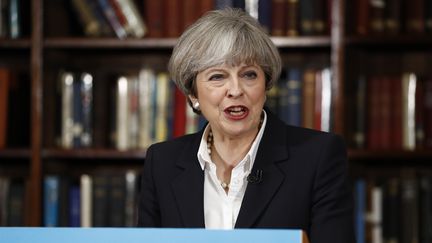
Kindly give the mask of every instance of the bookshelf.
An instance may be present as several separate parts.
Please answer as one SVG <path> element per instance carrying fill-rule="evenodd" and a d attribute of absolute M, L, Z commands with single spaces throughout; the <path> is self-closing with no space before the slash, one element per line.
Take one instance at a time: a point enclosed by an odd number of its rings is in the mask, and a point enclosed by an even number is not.
<path fill-rule="evenodd" d="M 138 171 L 145 157 L 145 149 L 118 150 L 112 145 L 110 131 L 111 108 L 110 103 L 112 73 L 128 73 L 138 70 L 144 65 L 154 66 L 161 71 L 166 64 L 176 40 L 175 37 L 152 37 L 119 39 L 114 37 L 85 37 L 76 19 L 69 16 L 75 16 L 63 1 L 55 0 L 33 0 L 29 6 L 23 6 L 29 17 L 22 21 L 29 29 L 24 31 L 22 37 L 16 39 L 0 38 L 0 66 L 13 67 L 25 74 L 20 82 L 28 85 L 28 91 L 23 88 L 27 99 L 18 103 L 24 112 L 12 124 L 15 130 L 20 130 L 20 139 L 0 150 L 0 176 L 20 175 L 25 178 L 27 201 L 24 224 L 28 226 L 41 226 L 43 222 L 43 181 L 45 176 L 52 173 L 66 174 L 70 170 L 72 174 L 91 173 L 100 169 L 125 171 L 132 168 Z M 402 148 L 372 149 L 367 147 L 357 148 L 353 143 L 356 106 L 355 96 L 357 91 L 355 85 L 359 74 L 378 74 L 382 72 L 394 72 L 396 68 L 410 69 L 404 60 L 421 53 L 422 58 L 412 60 L 423 60 L 420 70 L 432 56 L 432 34 L 428 33 L 412 35 L 398 34 L 381 34 L 359 35 L 354 32 L 351 1 L 332 0 L 330 6 L 332 13 L 331 18 L 330 35 L 286 36 L 273 36 L 272 39 L 280 50 L 286 67 L 313 63 L 318 67 L 329 66 L 332 70 L 332 131 L 344 136 L 349 146 L 349 156 L 352 167 L 353 181 L 360 175 L 374 174 L 375 167 L 382 167 L 397 171 L 407 167 L 430 169 L 431 152 L 429 147 L 417 148 L 410 152 Z M 63 68 L 92 72 L 95 78 L 94 101 L 94 122 L 98 128 L 94 130 L 95 142 L 91 148 L 68 149 L 61 148 L 56 144 L 59 123 L 58 112 L 59 106 L 57 89 L 58 71 Z M 382 61 L 390 63 L 383 65 L 382 70 L 373 66 Z M 140 9 L 144 9 L 144 1 L 135 1 Z M 432 74 L 424 68 L 423 73 Z"/>

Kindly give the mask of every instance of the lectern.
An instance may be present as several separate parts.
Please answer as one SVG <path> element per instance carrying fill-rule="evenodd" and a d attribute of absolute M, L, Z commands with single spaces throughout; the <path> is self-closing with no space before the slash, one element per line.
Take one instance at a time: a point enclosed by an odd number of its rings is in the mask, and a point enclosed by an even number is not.
<path fill-rule="evenodd" d="M 38 228 L 16 227 L 4 227 L 0 229 L 0 241 L 7 243 L 120 243 L 124 242 L 131 243 L 141 243 L 145 242 L 152 243 L 230 243 L 308 243 L 307 238 L 303 231 L 299 230 L 279 230 L 247 229 L 225 230 L 187 229 L 162 229 L 140 228 Z"/>

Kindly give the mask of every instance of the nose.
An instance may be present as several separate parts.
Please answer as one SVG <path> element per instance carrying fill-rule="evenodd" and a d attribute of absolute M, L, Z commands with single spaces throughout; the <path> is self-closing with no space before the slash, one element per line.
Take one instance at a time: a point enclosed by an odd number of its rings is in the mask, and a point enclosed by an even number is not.
<path fill-rule="evenodd" d="M 235 77 L 230 80 L 227 92 L 227 96 L 231 98 L 235 98 L 239 97 L 243 95 L 243 89 L 240 81 L 238 77 Z"/>

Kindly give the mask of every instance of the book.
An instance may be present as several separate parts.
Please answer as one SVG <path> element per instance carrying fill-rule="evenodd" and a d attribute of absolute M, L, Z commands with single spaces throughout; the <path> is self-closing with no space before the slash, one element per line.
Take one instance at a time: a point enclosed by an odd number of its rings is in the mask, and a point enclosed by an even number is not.
<path fill-rule="evenodd" d="M 73 227 L 80 227 L 81 225 L 81 202 L 80 185 L 72 185 L 69 192 L 69 203 L 68 226 Z"/>
<path fill-rule="evenodd" d="M 92 227 L 92 221 L 93 223 L 92 217 L 93 213 L 92 198 L 92 177 L 86 174 L 82 174 L 80 178 L 80 223 L 81 227 Z"/>
<path fill-rule="evenodd" d="M 383 229 L 382 233 L 384 242 L 398 242 L 400 235 L 400 221 L 401 223 L 400 214 L 400 208 L 401 210 L 400 199 L 401 195 L 400 188 L 400 177 L 390 177 L 385 180 L 383 187 Z"/>
<path fill-rule="evenodd" d="M 316 6 L 314 4 L 315 0 L 302 0 L 299 7 L 300 11 L 300 30 L 302 35 L 311 35 L 315 33 L 315 27 L 314 29 L 315 19 L 315 10 Z"/>
<path fill-rule="evenodd" d="M 90 5 L 89 5 L 87 0 L 72 0 L 72 7 L 74 7 L 75 11 L 77 14 L 82 26 L 83 26 L 84 32 L 87 36 L 101 36 L 102 32 L 100 24 Z"/>
<path fill-rule="evenodd" d="M 424 105 L 424 109 L 425 117 L 424 115 L 425 133 L 425 147 L 428 148 L 432 148 L 432 78 L 426 78 L 424 84 L 424 99 L 423 103 Z"/>
<path fill-rule="evenodd" d="M 73 108 L 74 103 L 73 102 L 73 95 L 74 91 L 73 87 L 74 81 L 74 77 L 73 73 L 65 71 L 61 71 L 59 76 L 59 85 L 61 96 L 61 133 L 60 146 L 64 148 L 73 148 L 73 140 L 74 134 L 73 129 L 74 125 Z"/>
<path fill-rule="evenodd" d="M 367 35 L 369 32 L 369 10 L 370 12 L 369 4 L 370 0 L 356 0 L 355 3 L 355 9 L 357 9 L 355 12 L 356 19 L 355 20 L 355 26 L 356 34 L 361 35 Z"/>
<path fill-rule="evenodd" d="M 405 31 L 409 33 L 419 34 L 424 33 L 425 27 L 425 0 L 416 0 L 412 1 L 406 2 L 404 10 L 405 12 Z"/>
<path fill-rule="evenodd" d="M 93 102 L 93 75 L 87 72 L 83 72 L 80 76 L 81 87 L 80 94 L 80 100 L 81 112 L 82 130 L 80 140 L 81 147 L 89 147 L 93 145 Z"/>
<path fill-rule="evenodd" d="M 145 21 L 147 24 L 148 28 L 148 32 L 147 37 L 154 38 L 159 38 L 164 37 L 165 16 L 162 14 L 165 12 L 164 5 L 164 1 L 144 1 L 144 17 Z"/>
<path fill-rule="evenodd" d="M 166 16 L 164 20 L 164 37 L 166 37 L 171 38 L 180 36 L 182 29 L 182 17 L 179 10 L 182 6 L 180 0 L 163 0 L 164 2 L 164 12 L 163 16 Z"/>
<path fill-rule="evenodd" d="M 127 77 L 121 76 L 117 79 L 116 88 L 116 109 L 115 107 L 116 115 L 116 120 L 115 124 L 116 124 L 115 132 L 116 136 L 115 143 L 115 147 L 119 150 L 125 150 L 129 148 L 128 142 L 129 140 L 129 131 L 128 126 L 129 122 L 128 101 L 128 82 Z"/>
<path fill-rule="evenodd" d="M 432 31 L 432 1 L 428 0 L 426 0 L 425 3 L 425 31 L 429 33 L 431 33 Z"/>
<path fill-rule="evenodd" d="M 400 33 L 401 29 L 401 22 L 402 16 L 401 18 L 402 4 L 402 0 L 392 0 L 386 2 L 385 15 L 385 20 L 384 24 L 385 30 L 388 33 L 392 34 L 396 34 Z"/>
<path fill-rule="evenodd" d="M 162 72 L 157 75 L 157 88 L 156 109 L 155 116 L 156 114 L 155 123 L 155 142 L 160 142 L 166 140 L 168 137 L 168 116 L 169 118 L 168 111 L 169 101 L 171 96 L 170 92 L 170 88 L 168 74 Z"/>
<path fill-rule="evenodd" d="M 257 0 L 246 0 L 244 1 L 244 5 L 245 13 L 246 11 L 249 15 L 258 20 L 259 16 L 259 8 L 258 10 L 259 5 L 259 1 Z"/>
<path fill-rule="evenodd" d="M 16 39 L 22 36 L 22 29 L 21 25 L 22 19 L 22 14 L 21 9 L 20 0 L 9 0 L 9 24 L 10 38 L 15 39 Z"/>
<path fill-rule="evenodd" d="M 392 77 L 392 83 L 393 83 L 391 92 L 392 94 L 392 101 L 391 99 L 392 105 L 391 104 L 392 110 L 391 119 L 392 121 L 391 126 L 392 136 L 392 140 L 391 138 L 392 143 L 391 147 L 394 149 L 402 149 L 402 93 L 402 82 L 401 77 L 397 76 L 393 76 L 395 77 Z"/>
<path fill-rule="evenodd" d="M 10 182 L 10 179 L 6 177 L 0 176 L 0 226 L 7 226 L 8 209 L 7 204 L 8 206 L 8 198 Z"/>
<path fill-rule="evenodd" d="M 154 102 L 153 102 L 156 91 L 156 75 L 152 69 L 148 68 L 144 68 L 140 70 L 138 79 L 139 85 L 139 112 L 140 115 L 139 120 L 140 124 L 139 125 L 140 129 L 139 136 L 139 148 L 146 148 L 153 143 L 153 139 L 152 132 L 155 128 L 154 129 L 155 124 L 154 121 L 155 111 L 153 106 Z"/>
<path fill-rule="evenodd" d="M 126 26 L 127 34 L 136 38 L 141 38 L 146 34 L 147 30 L 147 28 L 138 10 L 138 9 L 133 0 L 113 0 L 114 4 L 116 4 L 118 7 L 122 15 L 124 16 L 125 20 L 125 25 L 122 26 Z"/>
<path fill-rule="evenodd" d="M 286 13 L 285 8 L 286 10 L 286 1 L 284 0 L 272 0 L 272 18 L 271 23 L 272 21 L 271 34 L 273 36 L 285 36 L 286 22 Z"/>
<path fill-rule="evenodd" d="M 20 179 L 11 179 L 9 185 L 7 205 L 7 219 L 6 226 L 24 226 L 25 200 L 25 187 L 24 182 Z"/>
<path fill-rule="evenodd" d="M 109 188 L 110 182 L 110 177 L 104 173 L 100 173 L 92 176 L 92 196 L 91 200 L 92 206 L 92 227 L 104 227 L 108 226 L 109 216 L 114 212 L 110 211 L 109 205 L 110 199 L 109 201 L 110 186 Z"/>
<path fill-rule="evenodd" d="M 321 125 L 320 129 L 323 131 L 327 131 L 328 133 L 331 129 L 332 117 L 332 91 L 331 76 L 331 72 L 330 68 L 325 68 L 321 70 L 321 105 Z"/>
<path fill-rule="evenodd" d="M 366 210 L 366 181 L 362 178 L 355 180 L 355 182 L 354 195 L 355 199 L 354 203 L 355 207 L 354 209 L 355 217 L 354 216 L 355 221 L 354 225 L 355 227 L 356 243 L 366 243 L 365 238 L 365 217 L 364 217 Z"/>
<path fill-rule="evenodd" d="M 432 242 L 432 178 L 430 174 L 424 174 L 420 176 L 419 183 L 419 209 L 421 213 L 419 225 L 420 229 L 420 233 L 419 242 Z"/>
<path fill-rule="evenodd" d="M 385 12 L 386 2 L 385 0 L 370 0 L 369 3 L 370 10 L 369 14 L 369 19 L 370 31 L 373 33 L 383 33 L 384 31 Z"/>
<path fill-rule="evenodd" d="M 54 227 L 59 226 L 59 189 L 60 191 L 59 184 L 59 177 L 52 175 L 47 175 L 44 179 L 44 227 Z"/>
<path fill-rule="evenodd" d="M 8 114 L 9 90 L 10 74 L 11 76 L 9 69 L 0 67 L 0 149 L 5 148 L 6 146 L 7 135 L 8 119 Z"/>
<path fill-rule="evenodd" d="M 416 178 L 415 171 L 408 169 L 402 172 L 401 187 L 401 223 L 402 221 L 401 230 L 401 242 L 419 242 L 419 203 L 418 186 L 418 182 Z"/>
<path fill-rule="evenodd" d="M 127 37 L 127 34 L 124 28 L 119 21 L 119 20 L 112 6 L 109 1 L 110 0 L 98 0 L 98 3 L 102 11 L 109 23 L 114 32 L 118 38 L 123 39 Z"/>
<path fill-rule="evenodd" d="M 115 174 L 109 176 L 108 207 L 108 226 L 113 227 L 125 227 L 125 207 L 126 187 L 126 183 L 125 176 L 121 174 Z"/>
<path fill-rule="evenodd" d="M 366 144 L 366 116 L 367 106 L 366 102 L 367 98 L 367 80 L 365 76 L 361 75 L 357 80 L 356 86 L 355 101 L 356 106 L 355 113 L 355 120 L 354 137 L 353 139 L 355 147 L 360 149 L 365 148 Z"/>
<path fill-rule="evenodd" d="M 186 97 L 178 87 L 175 87 L 174 94 L 174 112 L 173 137 L 177 137 L 181 136 L 185 134 L 186 124 L 186 109 L 188 109 L 188 105 Z"/>
<path fill-rule="evenodd" d="M 268 0 L 269 1 L 258 1 L 258 20 L 268 34 L 272 33 L 271 32 L 272 26 L 272 1 Z"/>
<path fill-rule="evenodd" d="M 416 109 L 415 104 L 416 89 L 417 81 L 417 76 L 413 73 L 404 73 L 402 79 L 402 132 L 403 130 L 402 137 L 402 144 L 404 149 L 411 150 L 415 150 L 415 113 Z"/>
<path fill-rule="evenodd" d="M 128 227 L 132 227 L 136 226 L 137 221 L 138 209 L 137 205 L 138 185 L 139 181 L 137 172 L 133 170 L 128 170 L 125 175 L 125 226 Z"/>
<path fill-rule="evenodd" d="M 7 8 L 8 0 L 0 0 L 0 38 L 4 38 L 8 36 L 8 24 L 7 17 L 8 13 Z"/>
<path fill-rule="evenodd" d="M 315 101 L 315 86 L 316 70 L 313 68 L 308 68 L 304 71 L 303 75 L 303 79 L 302 100 L 302 126 L 308 128 L 313 129 L 314 127 L 314 123 Z"/>
<path fill-rule="evenodd" d="M 300 17 L 299 8 L 299 1 L 297 0 L 287 0 L 286 7 L 287 7 L 286 14 L 286 28 L 285 35 L 290 36 L 298 36 L 299 34 L 299 21 Z"/>
<path fill-rule="evenodd" d="M 287 123 L 287 124 L 295 126 L 301 126 L 302 122 L 301 120 L 302 116 L 301 114 L 302 100 L 302 94 L 301 71 L 297 68 L 290 68 L 286 70 L 286 80 L 282 80 L 277 88 L 280 90 L 279 96 L 280 94 L 279 113 L 279 117 Z"/>

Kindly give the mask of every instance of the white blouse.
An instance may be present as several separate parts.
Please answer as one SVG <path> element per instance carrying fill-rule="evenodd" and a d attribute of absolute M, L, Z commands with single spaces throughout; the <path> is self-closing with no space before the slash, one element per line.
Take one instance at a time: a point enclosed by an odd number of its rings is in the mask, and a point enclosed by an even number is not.
<path fill-rule="evenodd" d="M 235 225 L 237 218 L 246 189 L 247 185 L 247 177 L 251 171 L 254 163 L 259 144 L 261 140 L 266 124 L 267 116 L 265 111 L 263 110 L 264 115 L 262 125 L 250 149 L 246 155 L 231 172 L 231 179 L 228 193 L 226 193 L 219 180 L 216 173 L 216 166 L 212 161 L 207 151 L 207 137 L 209 126 L 206 127 L 202 137 L 197 155 L 200 165 L 204 172 L 204 208 L 205 228 L 210 229 L 233 229 Z"/>

